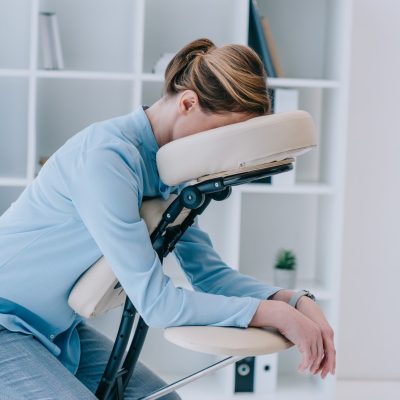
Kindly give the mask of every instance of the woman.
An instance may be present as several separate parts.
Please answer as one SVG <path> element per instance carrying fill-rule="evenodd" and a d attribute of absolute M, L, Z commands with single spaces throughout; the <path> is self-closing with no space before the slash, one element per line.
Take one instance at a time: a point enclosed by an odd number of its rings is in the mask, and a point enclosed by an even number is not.
<path fill-rule="evenodd" d="M 287 304 L 293 295 L 292 291 L 266 285 L 227 266 L 213 249 L 209 236 L 199 228 L 197 219 L 177 244 L 175 254 L 196 291 L 175 287 L 170 279 L 163 274 L 160 262 L 152 247 L 146 226 L 139 213 L 143 197 L 161 196 L 165 199 L 173 192 L 179 192 L 184 186 L 168 187 L 160 181 L 155 160 L 157 150 L 166 143 L 197 132 L 241 121 L 271 112 L 263 66 L 256 53 L 246 46 L 230 45 L 218 48 L 208 39 L 200 39 L 185 46 L 170 62 L 165 73 L 165 95 L 149 108 L 140 107 L 129 114 L 92 124 L 73 136 L 49 158 L 37 177 L 0 218 L 0 365 L 0 385 L 10 398 L 30 398 L 93 399 L 95 390 L 106 364 L 113 343 L 82 321 L 67 304 L 70 290 L 80 275 L 102 255 L 106 257 L 114 272 L 138 311 L 150 327 L 161 327 L 185 325 L 246 326 L 275 326 L 296 345 L 303 356 L 299 371 L 307 369 L 324 377 L 335 369 L 335 353 L 332 330 L 317 305 L 307 297 L 300 297 L 295 308 Z M 134 399 L 162 386 L 165 382 L 139 361 L 126 393 L 126 399 Z M 175 392 L 164 397 L 168 399 L 180 398 Z"/>

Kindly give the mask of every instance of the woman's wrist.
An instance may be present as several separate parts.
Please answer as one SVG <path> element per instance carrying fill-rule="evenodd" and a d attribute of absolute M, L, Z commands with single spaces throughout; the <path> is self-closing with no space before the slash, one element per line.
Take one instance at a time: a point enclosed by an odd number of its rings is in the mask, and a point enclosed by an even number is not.
<path fill-rule="evenodd" d="M 260 327 L 272 327 L 280 329 L 284 326 L 284 321 L 287 317 L 287 313 L 292 311 L 289 310 L 293 308 L 284 302 L 280 301 L 265 300 L 261 300 L 259 305 L 252 319 L 249 324 L 249 326 Z"/>
<path fill-rule="evenodd" d="M 296 308 L 300 310 L 305 303 L 307 305 L 309 302 L 314 303 L 316 303 L 308 297 L 306 296 L 301 296 L 298 300 L 296 306 Z"/>

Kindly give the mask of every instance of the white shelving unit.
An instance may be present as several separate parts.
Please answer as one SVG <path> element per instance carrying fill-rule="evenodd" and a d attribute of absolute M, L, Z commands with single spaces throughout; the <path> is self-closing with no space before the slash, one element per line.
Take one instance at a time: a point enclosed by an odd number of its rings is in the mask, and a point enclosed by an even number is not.
<path fill-rule="evenodd" d="M 50 155 L 70 137 L 91 123 L 128 113 L 141 104 L 151 104 L 160 97 L 164 77 L 151 73 L 152 67 L 162 53 L 176 51 L 191 40 L 200 37 L 209 37 L 218 45 L 229 43 L 247 44 L 248 14 L 248 0 L 68 0 L 0 0 L 0 215 L 34 178 L 39 168 L 38 158 Z M 269 87 L 298 88 L 300 107 L 313 115 L 318 131 L 319 149 L 298 158 L 295 185 L 282 187 L 260 184 L 249 184 L 234 188 L 231 197 L 222 203 L 213 203 L 200 218 L 200 224 L 210 235 L 215 247 L 230 266 L 272 284 L 272 267 L 276 252 L 281 246 L 294 249 L 298 257 L 298 287 L 312 289 L 335 330 L 338 331 L 338 309 L 342 230 L 343 191 L 346 130 L 348 45 L 351 29 L 350 2 L 343 0 L 258 0 L 262 14 L 268 17 L 286 78 L 269 78 Z M 196 353 L 179 348 L 165 341 L 161 330 L 150 328 L 141 359 L 168 381 L 203 367 L 216 360 L 214 356 Z M 278 378 L 277 391 L 264 399 L 327 399 L 334 392 L 335 378 L 330 376 L 324 381 L 315 377 L 301 376 L 295 371 L 300 359 L 296 348 L 277 355 Z M 58 16 L 66 70 L 52 71 L 42 69 L 38 17 L 40 11 L 55 11 Z M 233 370 L 226 369 L 179 390 L 185 400 L 236 398 L 229 391 Z M 164 269 L 177 284 L 188 285 L 174 257 L 170 255 L 165 261 Z M 119 310 L 93 322 L 111 337 L 115 332 Z M 262 397 L 241 394 L 241 398 L 257 399 Z"/>

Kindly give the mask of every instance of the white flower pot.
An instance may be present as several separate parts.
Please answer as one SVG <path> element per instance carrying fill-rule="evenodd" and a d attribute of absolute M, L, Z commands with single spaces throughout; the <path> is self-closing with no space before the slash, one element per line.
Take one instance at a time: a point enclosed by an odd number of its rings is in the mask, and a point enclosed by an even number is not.
<path fill-rule="evenodd" d="M 277 286 L 288 289 L 294 289 L 296 285 L 296 270 L 289 270 L 274 268 L 274 284 Z"/>

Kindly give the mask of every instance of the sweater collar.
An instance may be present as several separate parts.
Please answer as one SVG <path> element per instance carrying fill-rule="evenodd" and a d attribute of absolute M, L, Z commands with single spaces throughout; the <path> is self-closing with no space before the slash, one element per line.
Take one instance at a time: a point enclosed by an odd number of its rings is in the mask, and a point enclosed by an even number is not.
<path fill-rule="evenodd" d="M 159 146 L 155 136 L 150 122 L 145 111 L 149 106 L 141 106 L 134 112 L 138 118 L 135 118 L 138 124 L 137 135 L 140 145 L 143 149 L 142 157 L 145 157 L 149 162 L 148 166 L 152 168 L 154 174 L 156 179 L 156 186 L 158 189 L 158 193 L 165 199 L 169 198 L 170 193 L 176 193 L 176 189 L 180 189 L 181 185 L 171 186 L 166 185 L 160 178 L 156 161 L 156 154 L 160 147 Z"/>
<path fill-rule="evenodd" d="M 139 125 L 140 125 L 137 134 L 139 136 L 140 144 L 146 148 L 147 155 L 149 156 L 153 162 L 156 162 L 156 154 L 160 147 L 159 146 L 153 131 L 152 127 L 145 111 L 149 106 L 142 106 L 138 108 L 137 113 Z"/>

